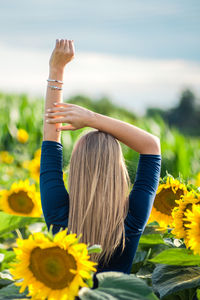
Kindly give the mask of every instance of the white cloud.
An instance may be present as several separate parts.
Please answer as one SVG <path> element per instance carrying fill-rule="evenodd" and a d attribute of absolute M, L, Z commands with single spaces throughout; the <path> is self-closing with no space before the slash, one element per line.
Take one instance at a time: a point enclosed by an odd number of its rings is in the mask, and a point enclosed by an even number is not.
<path fill-rule="evenodd" d="M 64 96 L 67 98 L 78 93 L 82 93 L 95 98 L 105 95 L 109 96 L 114 102 L 139 113 L 143 113 L 146 108 L 152 106 L 167 108 L 174 105 L 177 101 L 181 90 L 187 87 L 192 88 L 198 95 L 200 92 L 200 63 L 181 60 L 160 60 L 146 59 L 129 56 L 107 55 L 106 54 L 77 52 L 74 60 L 68 64 L 65 71 L 64 84 Z M 40 96 L 44 97 L 47 82 L 48 72 L 48 63 L 50 52 L 34 51 L 13 48 L 0 47 L 1 71 L 0 89 L 7 92 L 26 92 L 31 95 Z"/>

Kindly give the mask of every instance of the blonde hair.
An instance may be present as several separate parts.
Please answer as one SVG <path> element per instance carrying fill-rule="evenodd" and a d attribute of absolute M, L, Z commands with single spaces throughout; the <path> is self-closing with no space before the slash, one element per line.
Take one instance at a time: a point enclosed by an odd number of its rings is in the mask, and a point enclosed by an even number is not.
<path fill-rule="evenodd" d="M 131 184 L 119 141 L 109 134 L 98 130 L 92 130 L 79 138 L 73 149 L 70 160 L 68 181 L 69 197 L 70 201 L 69 210 L 68 230 L 78 235 L 82 234 L 80 241 L 91 245 L 96 244 L 100 244 L 102 248 L 101 254 L 93 253 L 90 256 L 93 261 L 99 262 L 102 258 L 103 265 L 109 261 L 114 251 L 120 243 L 122 237 L 122 251 L 124 250 L 125 244 L 124 220 L 128 211 L 128 196 Z"/>

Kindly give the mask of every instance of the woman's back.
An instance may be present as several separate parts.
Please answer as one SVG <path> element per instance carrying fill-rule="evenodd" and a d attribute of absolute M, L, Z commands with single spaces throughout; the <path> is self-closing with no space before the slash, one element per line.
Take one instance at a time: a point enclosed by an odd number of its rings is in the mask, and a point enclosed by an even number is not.
<path fill-rule="evenodd" d="M 160 175 L 161 159 L 161 155 L 145 154 L 140 154 L 135 181 L 129 197 L 128 213 L 124 221 L 125 233 L 125 249 L 121 255 L 122 246 L 122 242 L 115 250 L 108 264 L 103 265 L 103 260 L 100 260 L 97 270 L 98 272 L 107 271 L 119 271 L 130 274 L 133 259 L 138 246 L 139 240 L 149 217 L 158 185 Z M 68 192 L 64 186 L 62 168 L 62 156 L 63 147 L 60 143 L 52 141 L 43 141 L 42 147 L 41 158 L 40 183 L 40 187 L 42 206 L 44 215 L 48 228 L 53 224 L 53 233 L 58 232 L 61 227 L 66 228 L 68 225 L 69 209 L 70 204 Z M 95 211 L 94 213 L 94 223 L 95 221 Z"/>
<path fill-rule="evenodd" d="M 72 40 L 56 40 L 56 44 L 51 56 L 49 63 L 49 75 L 45 101 L 44 131 L 41 158 L 40 189 L 43 213 L 48 227 L 53 224 L 53 233 L 56 233 L 61 227 L 66 228 L 68 225 L 68 218 L 72 218 L 82 205 L 77 202 L 75 206 L 71 200 L 63 182 L 62 161 L 62 148 L 60 131 L 65 130 L 77 130 L 85 127 L 89 127 L 108 134 L 140 154 L 140 158 L 137 170 L 136 180 L 132 190 L 129 196 L 129 202 L 123 203 L 122 207 L 128 206 L 128 211 L 127 216 L 119 209 L 119 215 L 115 212 L 114 217 L 108 212 L 108 219 L 111 215 L 113 222 L 108 223 L 100 237 L 96 237 L 104 246 L 105 255 L 114 253 L 108 264 L 104 266 L 101 264 L 106 261 L 103 256 L 99 263 L 98 271 L 109 270 L 130 273 L 132 261 L 136 251 L 140 237 L 143 231 L 151 210 L 156 193 L 159 180 L 161 159 L 160 152 L 160 141 L 157 137 L 129 123 L 91 111 L 78 105 L 62 102 L 62 87 L 64 75 L 64 68 L 74 57 L 74 44 Z M 118 203 L 118 209 L 120 206 L 120 195 L 115 195 L 117 196 L 112 198 L 104 205 L 110 205 L 110 203 Z M 74 220 L 69 222 L 69 226 L 73 227 L 76 220 L 83 222 L 83 218 L 88 218 L 83 216 L 78 220 L 79 214 L 76 214 Z M 106 244 L 108 238 L 114 231 L 118 234 Z M 82 189 L 86 193 L 85 200 L 90 190 L 90 186 Z M 88 227 L 83 224 L 82 231 L 90 233 Z M 120 179 L 112 191 L 116 191 L 121 184 Z M 72 180 L 69 192 L 72 193 L 72 188 L 77 189 Z M 120 257 L 120 247 L 126 244 L 122 255 Z M 95 223 L 95 206 L 90 213 L 90 218 L 93 212 Z M 97 228 L 93 231 L 94 236 L 101 231 Z M 94 198 L 92 195 L 88 204 L 94 203 Z M 78 201 L 78 192 L 76 197 L 71 196 L 74 201 Z M 114 176 L 115 179 L 120 173 L 119 169 Z M 103 190 L 105 183 L 101 183 L 100 189 Z M 119 246 L 115 249 L 115 240 Z M 121 232 L 122 234 L 122 244 L 120 244 Z M 112 247 L 114 249 L 109 249 L 110 242 Z M 88 174 L 81 174 L 82 178 Z M 74 206 L 74 211 L 69 211 Z M 122 215 L 125 219 L 122 223 Z M 95 189 L 91 186 L 94 194 Z M 95 158 L 93 160 L 94 165 L 95 167 Z M 77 226 L 80 230 L 81 225 Z M 75 175 L 71 178 L 77 178 Z M 87 208 L 81 212 L 87 211 Z M 68 124 L 63 126 L 62 123 Z M 81 163 L 81 159 L 77 162 Z M 122 186 L 119 190 L 123 190 Z M 120 230 L 117 227 L 119 224 Z"/>

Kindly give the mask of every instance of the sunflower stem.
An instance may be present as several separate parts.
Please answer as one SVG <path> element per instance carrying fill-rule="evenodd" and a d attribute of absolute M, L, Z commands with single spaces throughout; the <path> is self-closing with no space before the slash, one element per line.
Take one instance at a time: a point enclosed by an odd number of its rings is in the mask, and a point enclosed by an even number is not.
<path fill-rule="evenodd" d="M 23 239 L 22 235 L 19 229 L 18 228 L 16 229 L 15 230 L 17 234 L 20 239 Z"/>

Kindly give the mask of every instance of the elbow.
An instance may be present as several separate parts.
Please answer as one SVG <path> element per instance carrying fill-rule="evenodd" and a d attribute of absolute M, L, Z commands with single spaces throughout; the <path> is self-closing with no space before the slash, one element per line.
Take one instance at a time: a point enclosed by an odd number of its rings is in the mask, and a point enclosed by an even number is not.
<path fill-rule="evenodd" d="M 150 149 L 151 147 L 151 151 L 152 153 L 150 154 L 155 154 L 160 155 L 161 153 L 161 147 L 160 140 L 157 136 L 153 136 L 153 137 L 151 145 Z"/>
<path fill-rule="evenodd" d="M 160 140 L 157 136 L 151 135 L 151 138 L 145 146 L 145 147 L 141 153 L 143 154 L 147 154 L 160 155 L 161 153 L 161 147 Z"/>

